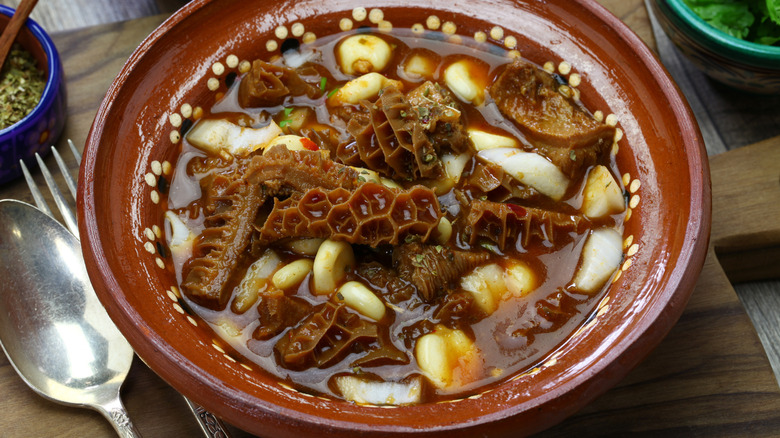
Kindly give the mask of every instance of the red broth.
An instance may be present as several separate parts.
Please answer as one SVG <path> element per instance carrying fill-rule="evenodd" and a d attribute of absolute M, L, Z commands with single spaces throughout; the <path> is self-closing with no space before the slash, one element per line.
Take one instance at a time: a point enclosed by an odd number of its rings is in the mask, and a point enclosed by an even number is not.
<path fill-rule="evenodd" d="M 390 382 L 419 387 L 411 403 L 425 403 L 473 395 L 539 364 L 592 315 L 606 285 L 595 292 L 580 292 L 572 282 L 578 271 L 583 247 L 592 229 L 609 228 L 622 234 L 623 211 L 583 219 L 583 193 L 588 176 L 597 164 L 606 167 L 623 193 L 613 155 L 602 151 L 595 162 L 578 169 L 558 201 L 511 177 L 503 177 L 499 188 L 485 191 L 485 180 L 498 179 L 496 170 L 479 157 L 472 139 L 466 141 L 467 151 L 458 153 L 441 144 L 434 157 L 436 166 L 445 154 L 469 153 L 458 182 L 449 187 L 436 177 L 401 177 L 391 169 L 374 169 L 401 188 L 344 189 L 348 195 L 362 189 L 363 196 L 374 195 L 374 205 L 397 201 L 400 192 L 420 185 L 435 192 L 440 214 L 453 224 L 452 236 L 437 242 L 435 229 L 426 238 L 413 234 L 399 236 L 397 244 L 350 244 L 356 258 L 331 294 L 314 294 L 311 271 L 296 287 L 284 291 L 274 290 L 270 276 L 258 283 L 259 297 L 246 311 L 237 311 L 236 294 L 249 266 L 272 249 L 282 267 L 299 259 L 315 259 L 290 248 L 290 239 L 263 242 L 257 229 L 229 268 L 227 303 L 203 302 L 187 292 L 187 279 L 192 269 L 193 250 L 173 251 L 177 276 L 186 304 L 247 361 L 256 364 L 288 385 L 306 393 L 342 398 L 346 397 L 336 378 L 355 375 L 362 382 Z M 314 53 L 301 68 L 314 65 L 319 77 L 310 84 L 321 89 L 320 96 L 285 96 L 280 106 L 242 107 L 239 96 L 242 77 L 238 77 L 227 93 L 204 113 L 202 120 L 226 120 L 236 125 L 257 128 L 276 122 L 285 133 L 302 136 L 322 127 L 345 148 L 356 139 L 347 125 L 356 112 L 370 112 L 382 100 L 374 95 L 363 105 L 333 105 L 331 97 L 356 75 L 343 74 L 334 48 L 354 31 L 319 39 L 314 45 L 293 46 L 284 57 L 268 60 L 277 66 L 308 53 Z M 442 34 L 430 32 L 423 36 L 397 30 L 373 34 L 392 46 L 392 57 L 381 74 L 400 83 L 405 96 L 425 81 L 406 72 L 404 62 L 417 53 L 437 66 L 429 78 L 449 95 L 444 70 L 461 59 L 470 62 L 469 77 L 489 89 L 513 61 L 504 49 L 463 38 L 455 44 Z M 185 135 L 169 194 L 168 207 L 201 242 L 208 218 L 208 179 L 237 172 L 263 149 L 244 157 L 219 157 L 194 146 Z M 408 293 L 396 293 L 375 272 L 399 276 L 399 246 L 430 251 L 452 257 L 439 266 L 449 270 L 456 254 L 475 261 L 433 292 L 420 293 L 425 288 L 406 277 L 401 283 Z M 513 138 L 518 151 L 540 153 L 539 141 L 497 105 L 489 91 L 480 105 L 457 101 L 462 127 Z M 332 337 L 331 344 L 362 330 L 371 333 L 341 349 L 333 358 L 286 361 L 278 345 L 287 341 L 319 310 L 326 319 L 337 308 L 349 330 L 334 330 L 321 339 L 311 356 L 328 358 L 333 347 L 322 339 Z M 494 272 L 506 272 L 521 263 L 535 280 L 532 291 L 495 297 L 495 311 L 487 311 L 478 304 L 478 296 L 464 289 L 464 278 L 488 264 Z M 522 230 L 501 240 L 489 236 L 504 231 L 474 230 L 464 225 L 466 214 L 476 210 L 483 205 L 488 216 L 503 207 L 510 222 L 531 211 L 552 212 L 567 220 L 562 226 L 546 215 L 535 224 L 538 234 L 529 238 Z M 467 353 L 448 362 L 453 374 L 443 380 L 421 368 L 415 350 L 422 336 L 438 333 L 448 349 Z M 343 304 L 337 288 L 352 280 L 366 286 L 385 306 L 385 314 L 377 321 Z M 266 296 L 284 294 L 285 306 L 294 301 L 303 313 L 280 329 L 264 330 L 269 321 L 259 308 Z M 302 194 L 288 188 L 269 197 L 250 222 L 260 223 L 275 202 L 295 202 Z M 339 164 L 338 145 L 326 145 L 315 136 L 305 143 L 308 149 L 329 149 L 328 157 Z M 391 352 L 376 359 L 360 362 L 383 345 Z M 566 100 L 587 117 L 593 117 L 574 98 Z M 291 121 L 299 114 L 307 114 L 300 125 Z M 422 264 L 422 252 L 407 255 Z M 277 304 L 278 315 L 292 308 Z M 567 85 L 564 77 L 554 76 L 557 84 Z M 421 196 L 409 195 L 410 202 L 421 202 Z M 309 189 L 307 201 L 319 199 Z M 258 339 L 257 333 L 265 330 L 265 338 Z M 316 150 L 294 154 L 320 154 Z M 354 185 L 365 184 L 360 175 Z M 172 230 L 169 222 L 166 231 L 170 239 Z M 539 74 L 550 75 L 534 65 Z"/>

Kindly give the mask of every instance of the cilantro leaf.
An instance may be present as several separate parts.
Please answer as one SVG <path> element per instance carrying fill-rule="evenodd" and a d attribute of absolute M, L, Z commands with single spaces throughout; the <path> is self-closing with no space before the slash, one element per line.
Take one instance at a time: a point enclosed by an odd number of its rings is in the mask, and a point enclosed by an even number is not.
<path fill-rule="evenodd" d="M 777 44 L 780 40 L 780 26 L 771 20 L 764 20 L 756 26 L 755 36 L 753 41 L 760 44 L 769 45 Z"/>
<path fill-rule="evenodd" d="M 767 18 L 776 24 L 780 26 L 780 0 L 765 0 L 764 5 L 766 9 L 765 13 Z"/>
<path fill-rule="evenodd" d="M 730 0 L 685 0 L 686 4 L 699 16 L 706 22 L 717 29 L 737 38 L 744 39 L 748 36 L 751 27 L 755 21 L 755 18 L 746 2 Z"/>
<path fill-rule="evenodd" d="M 719 30 L 734 37 L 766 45 L 780 45 L 780 0 L 684 0 L 691 10 L 709 24 Z"/>

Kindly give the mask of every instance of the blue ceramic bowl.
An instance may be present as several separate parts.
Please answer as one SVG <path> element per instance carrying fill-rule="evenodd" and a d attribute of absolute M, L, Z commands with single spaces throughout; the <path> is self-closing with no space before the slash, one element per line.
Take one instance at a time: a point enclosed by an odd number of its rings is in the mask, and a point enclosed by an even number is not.
<path fill-rule="evenodd" d="M 55 46 L 43 28 L 29 18 L 26 25 L 22 30 L 16 40 L 37 59 L 39 69 L 45 70 L 46 84 L 39 103 L 30 113 L 17 123 L 0 131 L 0 185 L 22 175 L 19 160 L 23 160 L 28 167 L 37 166 L 34 156 L 36 152 L 42 155 L 48 152 L 63 130 L 66 116 L 66 93 L 63 70 L 60 58 Z M 14 12 L 12 8 L 0 5 L 0 30 L 4 29 Z"/>

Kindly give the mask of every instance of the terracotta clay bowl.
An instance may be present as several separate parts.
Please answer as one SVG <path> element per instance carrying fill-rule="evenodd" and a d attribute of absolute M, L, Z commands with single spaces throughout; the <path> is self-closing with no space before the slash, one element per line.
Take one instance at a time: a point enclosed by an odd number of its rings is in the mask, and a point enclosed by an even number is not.
<path fill-rule="evenodd" d="M 215 1 L 199 0 L 178 11 L 138 47 L 108 91 L 89 134 L 82 166 L 79 202 L 82 243 L 91 280 L 110 315 L 144 361 L 176 389 L 224 419 L 248 431 L 265 436 L 398 436 L 408 434 L 431 436 L 518 436 L 534 433 L 563 420 L 620 380 L 659 343 L 681 314 L 703 265 L 710 227 L 710 183 L 702 139 L 687 104 L 648 48 L 622 22 L 591 0 L 460 0 L 425 8 L 419 1 L 393 0 L 363 2 L 304 0 L 272 2 Z M 500 27 L 487 44 L 516 45 L 523 57 L 540 65 L 562 66 L 563 77 L 577 72 L 582 102 L 593 111 L 601 111 L 606 123 L 616 123 L 623 133 L 616 158 L 630 199 L 624 233 L 625 259 L 619 272 L 588 322 L 531 372 L 508 379 L 477 395 L 451 402 L 392 408 L 372 407 L 314 397 L 293 390 L 223 350 L 214 334 L 182 306 L 162 228 L 166 191 L 183 129 L 187 129 L 201 108 L 212 104 L 219 91 L 235 78 L 241 61 L 270 56 L 285 38 L 314 38 L 338 32 L 341 20 L 348 18 L 355 27 L 380 25 L 400 28 L 449 22 L 456 35 L 471 36 Z M 353 8 L 365 8 L 373 18 L 382 17 L 375 23 Z"/>
<path fill-rule="evenodd" d="M 42 27 L 29 18 L 16 40 L 21 46 L 32 54 L 36 60 L 38 68 L 44 72 L 46 83 L 38 104 L 30 113 L 13 125 L 0 130 L 0 185 L 23 175 L 18 161 L 22 159 L 29 168 L 37 166 L 35 154 L 45 155 L 63 131 L 66 117 L 66 90 L 63 70 L 58 52 L 51 39 Z M 0 4 L 0 31 L 5 28 L 14 13 L 14 9 Z"/>

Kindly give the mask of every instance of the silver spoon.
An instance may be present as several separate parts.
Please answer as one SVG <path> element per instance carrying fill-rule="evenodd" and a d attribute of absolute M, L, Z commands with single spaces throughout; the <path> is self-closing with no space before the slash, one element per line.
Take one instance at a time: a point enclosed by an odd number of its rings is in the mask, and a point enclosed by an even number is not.
<path fill-rule="evenodd" d="M 62 404 L 95 409 L 109 420 L 121 438 L 141 436 L 131 422 L 119 396 L 119 390 L 132 364 L 133 350 L 109 318 L 93 291 L 86 272 L 78 240 L 58 222 L 30 205 L 15 200 L 1 200 L 0 205 L 0 343 L 9 361 L 28 386 L 43 397 Z"/>

